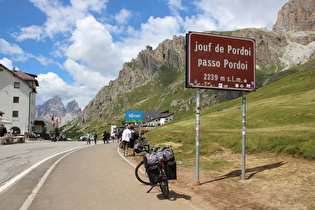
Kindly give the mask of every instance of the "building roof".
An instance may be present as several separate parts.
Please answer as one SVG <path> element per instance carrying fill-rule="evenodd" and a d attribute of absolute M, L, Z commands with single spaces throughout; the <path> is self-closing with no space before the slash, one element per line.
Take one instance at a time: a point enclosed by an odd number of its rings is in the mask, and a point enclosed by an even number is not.
<path fill-rule="evenodd" d="M 10 70 L 6 67 L 4 65 L 0 64 L 0 67 L 6 70 L 12 74 L 12 75 L 17 77 L 26 82 L 29 81 L 34 81 L 37 87 L 38 85 L 39 87 L 39 84 L 37 80 L 36 79 L 37 75 L 26 73 L 15 69 L 11 70 Z"/>
<path fill-rule="evenodd" d="M 167 117 L 173 115 L 173 113 L 169 113 L 169 110 L 163 110 L 159 111 L 144 111 L 143 114 L 143 123 L 147 123 L 155 119 L 158 119 Z"/>
<path fill-rule="evenodd" d="M 38 84 L 38 81 L 34 78 L 38 77 L 36 75 L 30 74 L 17 70 L 12 70 L 13 73 L 21 79 L 27 81 L 34 81 L 36 82 L 36 86 L 40 86 Z"/>

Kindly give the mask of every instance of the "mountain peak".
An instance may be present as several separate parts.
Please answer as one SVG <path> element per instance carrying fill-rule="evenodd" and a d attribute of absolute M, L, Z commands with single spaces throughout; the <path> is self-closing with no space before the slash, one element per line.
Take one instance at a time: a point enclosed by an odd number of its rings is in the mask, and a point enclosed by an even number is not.
<path fill-rule="evenodd" d="M 69 102 L 65 108 L 64 104 L 63 104 L 60 96 L 58 95 L 54 95 L 53 97 L 49 99 L 41 105 L 37 105 L 36 108 L 36 116 L 37 118 L 41 117 L 48 121 L 50 121 L 51 117 L 53 116 L 58 118 L 62 118 L 61 125 L 61 126 L 72 120 L 82 113 L 81 107 L 80 109 L 77 102 L 78 101 L 73 100 Z"/>

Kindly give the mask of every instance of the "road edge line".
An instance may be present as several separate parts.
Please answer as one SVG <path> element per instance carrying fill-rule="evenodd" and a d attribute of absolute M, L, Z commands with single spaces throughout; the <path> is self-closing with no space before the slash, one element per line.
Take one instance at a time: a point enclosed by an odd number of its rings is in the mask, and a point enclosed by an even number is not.
<path fill-rule="evenodd" d="M 80 147 L 73 148 L 56 154 L 46 158 L 43 160 L 37 163 L 25 170 L 20 173 L 5 183 L 4 185 L 0 186 L 0 193 L 1 193 L 13 185 L 18 181 L 29 173 L 34 169 L 46 161 L 58 155 L 83 147 L 84 146 L 80 146 Z"/>
<path fill-rule="evenodd" d="M 78 150 L 70 150 L 69 153 L 66 154 L 60 158 L 49 168 L 33 190 L 32 192 L 25 201 L 20 209 L 21 210 L 27 210 L 30 206 L 35 198 L 40 189 L 45 182 L 47 178 L 50 174 L 52 171 L 56 166 L 62 159 L 76 151 Z"/>

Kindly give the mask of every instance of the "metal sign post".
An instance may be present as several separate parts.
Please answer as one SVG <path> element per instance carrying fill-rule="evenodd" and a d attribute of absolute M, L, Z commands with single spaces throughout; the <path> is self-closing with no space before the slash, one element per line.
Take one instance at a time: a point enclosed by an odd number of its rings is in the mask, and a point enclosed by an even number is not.
<path fill-rule="evenodd" d="M 200 149 L 200 89 L 198 88 L 196 88 L 196 174 L 195 181 L 194 185 L 196 186 L 200 185 L 199 178 L 199 161 L 200 153 L 199 155 Z"/>
<path fill-rule="evenodd" d="M 242 175 L 241 173 L 242 180 L 245 180 L 246 166 L 246 91 L 242 91 Z"/>

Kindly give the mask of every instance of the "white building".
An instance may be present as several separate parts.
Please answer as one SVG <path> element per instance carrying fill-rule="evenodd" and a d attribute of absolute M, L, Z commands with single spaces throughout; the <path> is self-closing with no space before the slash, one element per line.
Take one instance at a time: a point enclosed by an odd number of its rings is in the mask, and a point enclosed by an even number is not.
<path fill-rule="evenodd" d="M 36 79 L 37 76 L 13 69 L 14 70 L 10 70 L 4 66 L 5 65 L 0 64 L 0 111 L 4 112 L 2 118 L 5 120 L 13 122 L 5 125 L 8 131 L 15 133 L 19 133 L 23 134 L 26 132 L 33 131 L 28 128 L 32 128 L 35 120 L 35 116 L 36 108 L 35 110 L 36 91 L 36 87 L 39 86 L 38 82 Z"/>
<path fill-rule="evenodd" d="M 160 111 L 145 111 L 143 114 L 143 124 L 145 124 L 148 126 L 157 127 L 173 120 L 174 113 L 169 113 L 169 111 L 167 110 L 164 110 Z"/>

